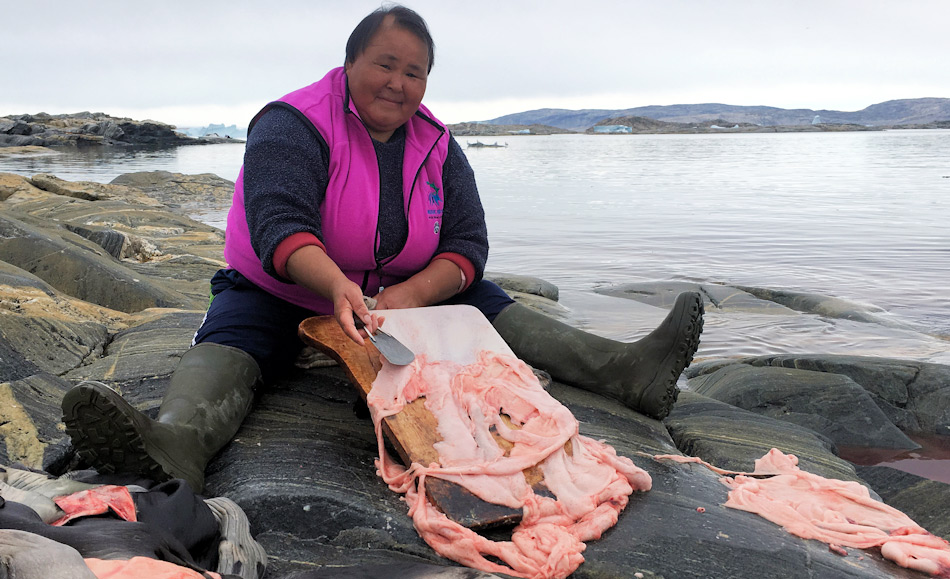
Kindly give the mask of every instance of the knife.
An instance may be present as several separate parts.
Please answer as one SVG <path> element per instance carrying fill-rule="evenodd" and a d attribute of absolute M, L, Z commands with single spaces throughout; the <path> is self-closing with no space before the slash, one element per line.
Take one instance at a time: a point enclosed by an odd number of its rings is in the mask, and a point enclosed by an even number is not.
<path fill-rule="evenodd" d="M 413 352 L 391 335 L 385 332 L 381 329 L 377 329 L 376 335 L 367 332 L 369 338 L 379 351 L 390 363 L 400 366 L 408 365 L 414 360 L 415 356 Z M 359 318 L 354 315 L 354 320 L 357 329 L 362 329 L 366 326 Z"/>

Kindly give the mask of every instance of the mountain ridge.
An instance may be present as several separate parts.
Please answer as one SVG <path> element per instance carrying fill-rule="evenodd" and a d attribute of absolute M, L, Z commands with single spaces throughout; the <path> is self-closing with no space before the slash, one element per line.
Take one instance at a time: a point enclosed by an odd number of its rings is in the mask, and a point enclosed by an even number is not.
<path fill-rule="evenodd" d="M 604 120 L 612 118 L 638 116 L 666 122 L 693 123 L 719 119 L 735 123 L 747 123 L 765 126 L 789 126 L 812 125 L 817 115 L 820 123 L 855 124 L 875 126 L 916 125 L 950 120 L 950 98 L 925 97 L 913 99 L 899 99 L 873 104 L 861 110 L 851 112 L 826 109 L 784 109 L 780 107 L 731 105 L 719 103 L 680 104 L 670 105 L 651 105 L 626 109 L 582 109 L 578 110 L 545 108 L 504 115 L 481 123 L 493 125 L 547 125 L 573 131 L 583 131 Z"/>

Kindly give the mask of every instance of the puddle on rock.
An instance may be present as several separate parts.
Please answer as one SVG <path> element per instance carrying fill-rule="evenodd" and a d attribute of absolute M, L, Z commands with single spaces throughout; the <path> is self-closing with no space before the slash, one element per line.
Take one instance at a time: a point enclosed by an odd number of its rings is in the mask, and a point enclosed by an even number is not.
<path fill-rule="evenodd" d="M 913 441 L 921 445 L 921 449 L 911 450 L 876 449 L 860 447 L 839 447 L 839 453 L 841 457 L 855 464 L 865 466 L 885 466 L 933 480 L 950 484 L 950 437 L 937 435 L 928 437 L 918 436 L 909 436 Z"/>

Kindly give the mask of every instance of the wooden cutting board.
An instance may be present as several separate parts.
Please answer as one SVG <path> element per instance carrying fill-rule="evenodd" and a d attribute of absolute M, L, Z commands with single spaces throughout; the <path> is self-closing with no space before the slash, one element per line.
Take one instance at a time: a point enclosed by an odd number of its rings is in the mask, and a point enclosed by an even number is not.
<path fill-rule="evenodd" d="M 479 351 L 487 349 L 511 355 L 511 351 L 479 311 L 471 306 L 437 306 L 426 308 L 379 311 L 386 318 L 385 329 L 417 354 L 424 353 L 431 360 L 450 359 L 462 364 L 473 364 Z M 332 315 L 305 319 L 298 329 L 302 340 L 338 361 L 365 400 L 382 365 L 378 351 L 367 339 L 364 347 L 347 338 Z M 474 529 L 484 529 L 520 522 L 522 510 L 489 503 L 477 497 L 460 485 L 432 477 L 426 481 L 427 495 L 432 503 L 449 518 L 464 526 Z M 440 440 L 434 416 L 425 408 L 423 399 L 417 399 L 395 415 L 384 419 L 382 430 L 405 465 L 415 462 L 430 464 L 440 459 L 433 445 Z M 539 468 L 525 470 L 526 481 L 539 493 L 548 494 Z M 510 449 L 510 443 L 496 436 L 500 446 L 506 450 Z"/>

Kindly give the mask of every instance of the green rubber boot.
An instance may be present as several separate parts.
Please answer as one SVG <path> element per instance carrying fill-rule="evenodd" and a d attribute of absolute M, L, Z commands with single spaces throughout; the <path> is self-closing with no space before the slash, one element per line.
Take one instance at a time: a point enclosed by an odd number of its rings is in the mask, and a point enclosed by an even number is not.
<path fill-rule="evenodd" d="M 698 292 L 685 292 L 678 296 L 669 314 L 659 326 L 647 336 L 633 343 L 618 342 L 579 330 L 520 304 L 513 304 L 501 312 L 492 325 L 517 356 L 529 364 L 549 372 L 556 380 L 616 399 L 638 412 L 657 419 L 667 417 L 678 395 L 677 380 L 684 369 L 690 364 L 698 346 L 703 326 L 703 300 Z"/>
<path fill-rule="evenodd" d="M 197 494 L 204 488 L 204 470 L 209 460 L 233 438 L 252 405 L 255 389 L 261 378 L 260 368 L 250 355 L 236 348 L 210 343 L 202 343 L 191 348 L 182 357 L 174 372 L 155 421 L 151 419 L 128 403 L 116 392 L 102 383 L 90 381 L 81 383 L 66 393 L 62 403 L 66 430 L 81 458 L 102 473 L 127 473 L 140 475 L 158 481 L 174 478 L 184 479 Z"/>

